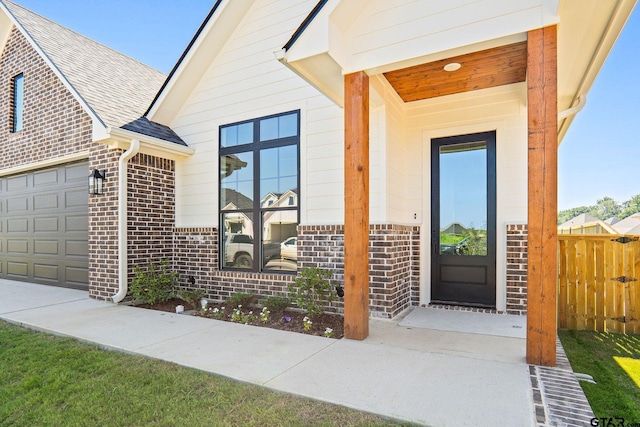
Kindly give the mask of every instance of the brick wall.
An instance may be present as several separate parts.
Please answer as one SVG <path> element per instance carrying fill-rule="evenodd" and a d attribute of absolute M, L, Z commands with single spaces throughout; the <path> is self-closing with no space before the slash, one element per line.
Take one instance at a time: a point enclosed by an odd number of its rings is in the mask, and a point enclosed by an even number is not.
<path fill-rule="evenodd" d="M 376 224 L 370 226 L 369 258 L 370 290 L 370 312 L 373 317 L 392 318 L 411 305 L 416 305 L 419 300 L 419 227 L 390 224 Z M 299 255 L 298 259 L 300 267 L 318 267 L 332 270 L 334 274 L 334 282 L 344 284 L 344 230 L 342 225 L 334 226 L 300 226 L 298 235 Z M 336 305 L 342 310 L 342 303 Z"/>
<path fill-rule="evenodd" d="M 91 148 L 89 166 L 91 172 L 95 169 L 106 170 L 106 178 L 104 184 L 104 195 L 89 195 L 89 289 L 89 296 L 96 299 L 107 300 L 117 292 L 118 284 L 118 160 L 123 150 L 109 150 L 103 144 L 96 144 Z"/>
<path fill-rule="evenodd" d="M 91 145 L 92 123 L 90 118 L 71 94 L 18 30 L 14 26 L 0 58 L 0 142 L 0 169 L 23 165 L 39 161 L 52 159 L 89 150 Z M 12 133 L 12 95 L 13 77 L 21 73 L 24 75 L 24 104 L 23 131 Z"/>
<path fill-rule="evenodd" d="M 129 161 L 128 168 L 128 253 L 129 281 L 134 277 L 134 267 L 139 266 L 143 268 L 150 263 L 157 264 L 164 259 L 172 263 L 173 249 L 173 231 L 175 219 L 175 172 L 174 161 L 143 154 L 138 154 Z"/>
<path fill-rule="evenodd" d="M 131 283 L 135 266 L 139 265 L 143 267 L 151 263 L 157 264 L 166 258 L 171 264 L 173 253 L 173 232 L 175 199 L 174 194 L 174 161 L 138 153 L 128 162 L 128 276 Z M 107 170 L 104 195 L 90 195 L 89 206 L 89 294 L 92 298 L 107 300 L 118 291 L 118 160 L 123 150 L 108 150 L 106 146 L 97 144 L 91 149 L 90 169 Z"/>
<path fill-rule="evenodd" d="M 293 281 L 293 275 L 229 271 L 218 271 L 218 233 L 216 228 L 176 228 L 174 232 L 174 270 L 179 273 L 180 287 L 186 289 L 201 289 L 205 291 L 206 297 L 215 300 L 225 300 L 235 293 L 244 292 L 263 296 L 278 295 L 284 295 L 288 293 L 288 284 Z M 191 275 L 195 280 L 195 285 L 188 282 Z"/>
<path fill-rule="evenodd" d="M 216 300 L 223 300 L 237 292 L 247 292 L 263 296 L 288 294 L 288 284 L 294 280 L 294 275 L 227 271 L 218 271 L 218 231 L 213 228 L 177 228 L 174 233 L 174 268 L 180 275 L 180 287 L 205 290 L 207 297 Z M 419 299 L 419 228 L 396 225 L 372 225 L 371 229 L 370 246 L 370 307 L 372 316 L 389 318 L 393 317 Z M 317 267 L 330 270 L 334 273 L 331 283 L 342 285 L 344 281 L 344 234 L 342 225 L 327 225 L 323 226 L 298 226 L 298 267 Z M 336 301 L 326 311 L 343 312 L 343 301 Z M 195 286 L 188 282 L 189 275 L 196 280 Z"/>
<path fill-rule="evenodd" d="M 515 314 L 522 315 L 526 314 L 527 308 L 527 271 L 528 261 L 527 243 L 528 233 L 526 224 L 508 224 L 507 229 L 507 302 L 506 306 L 508 314 Z"/>

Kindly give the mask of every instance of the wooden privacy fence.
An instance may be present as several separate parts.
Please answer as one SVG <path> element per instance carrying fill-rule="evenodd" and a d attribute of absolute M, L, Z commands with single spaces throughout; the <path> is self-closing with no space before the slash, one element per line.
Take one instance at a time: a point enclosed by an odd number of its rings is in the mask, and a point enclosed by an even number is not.
<path fill-rule="evenodd" d="M 559 235 L 558 327 L 567 329 L 590 330 L 640 334 L 640 236 L 622 235 Z"/>

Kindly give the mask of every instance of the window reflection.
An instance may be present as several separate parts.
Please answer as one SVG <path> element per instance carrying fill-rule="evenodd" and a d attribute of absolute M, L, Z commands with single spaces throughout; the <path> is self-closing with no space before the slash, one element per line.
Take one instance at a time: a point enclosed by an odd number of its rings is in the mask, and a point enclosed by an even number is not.
<path fill-rule="evenodd" d="M 472 143 L 445 145 L 440 148 L 440 253 L 450 255 L 474 255 L 483 256 L 487 254 L 487 142 L 474 142 Z"/>
<path fill-rule="evenodd" d="M 297 113 L 293 113 L 276 117 L 260 120 L 260 140 L 265 141 L 298 135 Z"/>
<path fill-rule="evenodd" d="M 262 232 L 264 237 L 262 251 L 263 255 L 263 270 L 276 271 L 288 271 L 295 272 L 297 268 L 297 229 L 298 217 L 297 210 L 278 210 L 263 213 L 262 226 Z"/>
<path fill-rule="evenodd" d="M 234 268 L 252 270 L 254 262 L 253 258 L 254 250 L 253 227 L 253 214 L 246 212 L 232 212 L 222 214 L 223 227 L 222 246 L 221 250 L 222 254 L 222 259 L 225 266 Z"/>
<path fill-rule="evenodd" d="M 220 141 L 222 147 L 230 147 L 238 145 L 247 144 L 253 142 L 253 123 L 243 123 L 245 124 L 240 124 L 221 128 Z"/>
<path fill-rule="evenodd" d="M 271 195 L 279 198 L 288 191 L 295 190 L 297 186 L 297 182 L 298 178 L 297 173 L 298 169 L 297 158 L 297 146 L 286 146 L 275 148 L 262 150 L 260 153 L 260 183 L 261 199 L 267 198 Z M 265 206 L 264 202 L 261 206 Z"/>
<path fill-rule="evenodd" d="M 248 209 L 252 209 L 253 205 L 253 158 L 252 153 L 229 154 L 221 156 L 220 176 L 221 178 L 221 206 L 222 210 Z"/>

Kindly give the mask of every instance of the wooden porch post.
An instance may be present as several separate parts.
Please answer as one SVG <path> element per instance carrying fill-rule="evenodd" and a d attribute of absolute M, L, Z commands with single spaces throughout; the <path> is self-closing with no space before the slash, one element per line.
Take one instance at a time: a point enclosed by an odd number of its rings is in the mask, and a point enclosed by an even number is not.
<path fill-rule="evenodd" d="M 357 72 L 344 76 L 345 158 L 345 213 L 344 236 L 344 280 L 345 284 L 344 309 L 344 330 L 346 339 L 364 340 L 369 335 L 369 268 L 368 255 L 369 233 L 369 78 L 365 72 Z"/>
<path fill-rule="evenodd" d="M 556 355 L 557 315 L 556 309 L 557 289 L 557 151 L 558 144 L 557 109 L 557 26 L 550 26 L 528 32 L 527 49 L 528 143 L 528 282 L 527 333 L 526 351 L 528 363 L 549 366 L 556 366 Z"/>

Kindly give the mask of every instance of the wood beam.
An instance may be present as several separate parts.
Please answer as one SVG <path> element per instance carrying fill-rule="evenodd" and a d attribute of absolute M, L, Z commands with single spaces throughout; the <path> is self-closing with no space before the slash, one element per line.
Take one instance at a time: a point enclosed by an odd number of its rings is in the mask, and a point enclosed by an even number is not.
<path fill-rule="evenodd" d="M 558 145 L 557 108 L 557 26 L 541 28 L 528 32 L 527 53 L 528 140 L 528 286 L 527 329 L 526 353 L 528 363 L 555 367 L 556 359 L 557 315 L 556 308 L 558 271 L 557 250 L 557 149 Z"/>
<path fill-rule="evenodd" d="M 344 332 L 347 339 L 364 340 L 369 335 L 369 264 L 368 257 L 369 235 L 369 78 L 365 72 L 357 72 L 344 76 L 344 106 L 345 128 L 344 140 L 345 158 L 344 170 L 345 178 L 345 213 L 344 236 L 344 280 L 345 284 L 344 309 Z"/>

